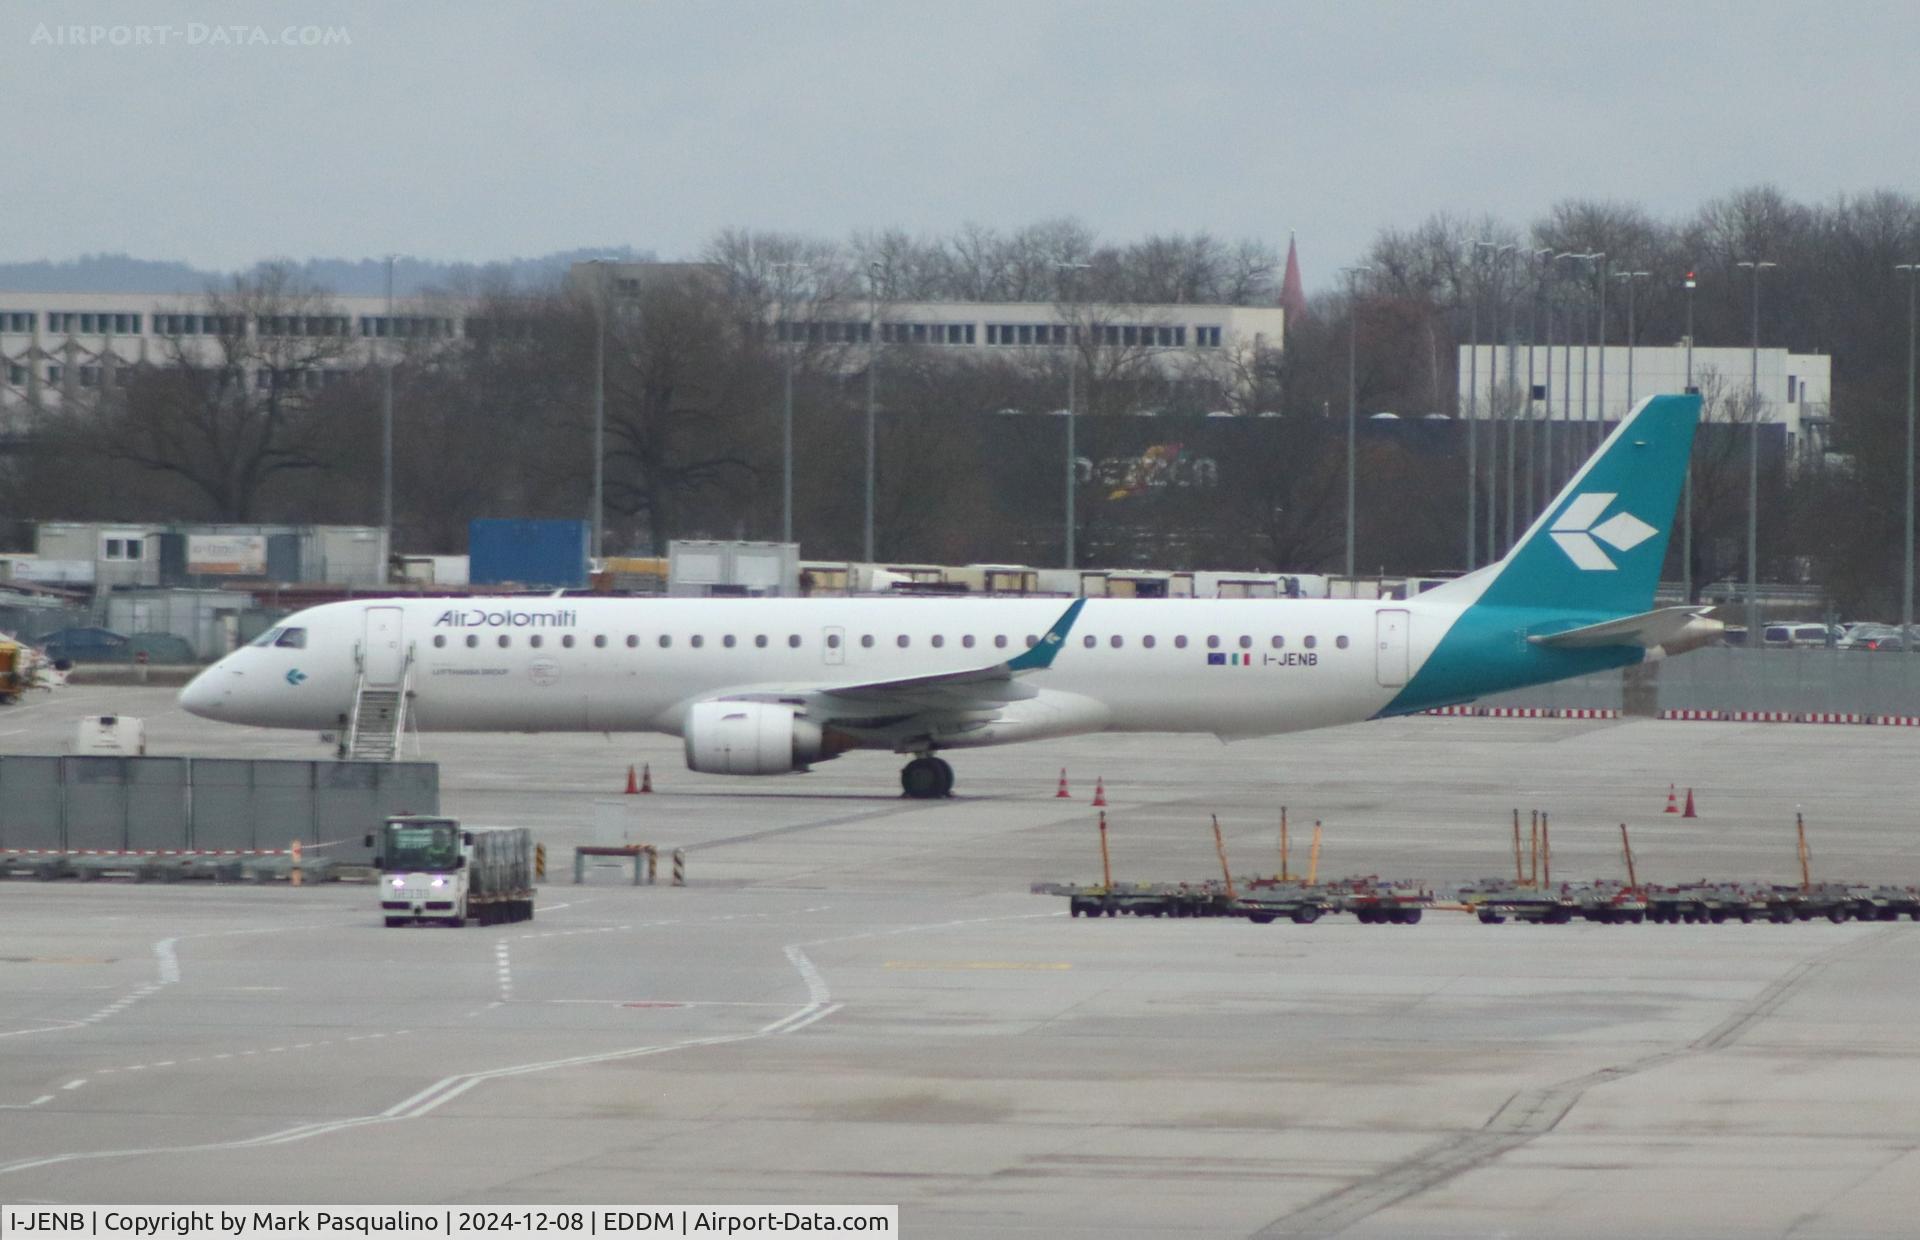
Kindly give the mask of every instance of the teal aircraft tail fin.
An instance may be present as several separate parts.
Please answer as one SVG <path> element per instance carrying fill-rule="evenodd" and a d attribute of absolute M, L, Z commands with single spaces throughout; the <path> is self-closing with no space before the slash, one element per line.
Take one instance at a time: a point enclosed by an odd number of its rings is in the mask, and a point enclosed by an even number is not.
<path fill-rule="evenodd" d="M 1486 606 L 1548 607 L 1569 612 L 1625 615 L 1647 611 L 1652 604 L 1684 480 L 1701 407 L 1698 394 L 1651 396 L 1629 414 L 1502 560 L 1457 583 L 1460 588 L 1484 574 L 1492 578 L 1477 601 Z"/>

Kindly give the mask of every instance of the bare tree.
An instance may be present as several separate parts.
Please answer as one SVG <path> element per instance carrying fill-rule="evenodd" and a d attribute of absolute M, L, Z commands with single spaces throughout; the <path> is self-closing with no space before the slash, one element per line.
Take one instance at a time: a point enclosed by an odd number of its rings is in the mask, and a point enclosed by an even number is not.
<path fill-rule="evenodd" d="M 335 458 L 326 410 L 330 385 L 344 378 L 351 361 L 351 323 L 322 291 L 300 282 L 286 266 L 269 266 L 212 289 L 194 310 L 156 316 L 172 330 L 162 338 L 159 363 L 135 368 L 124 385 L 102 386 L 95 401 L 80 402 L 67 415 L 81 420 L 89 442 L 105 457 L 181 478 L 200 495 L 210 518 L 242 522 L 258 519 L 267 487 L 284 474 L 328 469 Z"/>

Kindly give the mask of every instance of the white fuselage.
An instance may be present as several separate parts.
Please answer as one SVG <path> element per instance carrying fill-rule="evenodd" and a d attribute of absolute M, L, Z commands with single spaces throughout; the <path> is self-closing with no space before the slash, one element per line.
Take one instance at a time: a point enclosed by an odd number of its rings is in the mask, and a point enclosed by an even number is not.
<path fill-rule="evenodd" d="M 259 726 L 330 730 L 346 721 L 364 667 L 369 684 L 387 681 L 410 689 L 409 725 L 424 731 L 652 731 L 678 735 L 690 705 L 714 697 L 831 691 L 833 687 L 982 668 L 1020 655 L 1061 616 L 1065 599 L 898 599 L 716 600 L 515 598 L 353 600 L 308 609 L 282 622 L 303 644 L 246 646 L 216 663 L 181 694 L 182 704 L 196 715 Z M 1200 732 L 1242 738 L 1369 719 L 1392 701 L 1461 612 L 1458 605 L 1411 601 L 1089 600 L 1051 666 L 1027 678 L 1036 695 L 1004 706 L 999 721 L 940 741 L 942 746 L 983 744 L 1102 730 Z"/>

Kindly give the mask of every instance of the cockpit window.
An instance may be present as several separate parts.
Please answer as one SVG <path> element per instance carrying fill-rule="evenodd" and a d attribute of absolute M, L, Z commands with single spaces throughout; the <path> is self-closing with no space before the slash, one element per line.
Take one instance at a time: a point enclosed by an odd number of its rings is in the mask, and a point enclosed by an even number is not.
<path fill-rule="evenodd" d="M 278 626 L 263 633 L 249 644 L 256 647 L 271 647 L 284 630 Z"/>
<path fill-rule="evenodd" d="M 279 648 L 304 648 L 306 644 L 306 632 L 305 628 L 289 627 L 280 631 L 279 635 L 273 644 Z"/>

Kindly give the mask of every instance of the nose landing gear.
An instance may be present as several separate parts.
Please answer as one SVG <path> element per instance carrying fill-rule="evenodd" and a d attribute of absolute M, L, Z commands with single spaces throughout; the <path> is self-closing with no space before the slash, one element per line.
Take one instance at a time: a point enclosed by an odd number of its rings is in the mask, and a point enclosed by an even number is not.
<path fill-rule="evenodd" d="M 909 762 L 901 771 L 901 782 L 904 796 L 916 799 L 933 799 L 951 796 L 955 776 L 951 766 L 943 760 L 929 755 L 922 755 Z"/>

